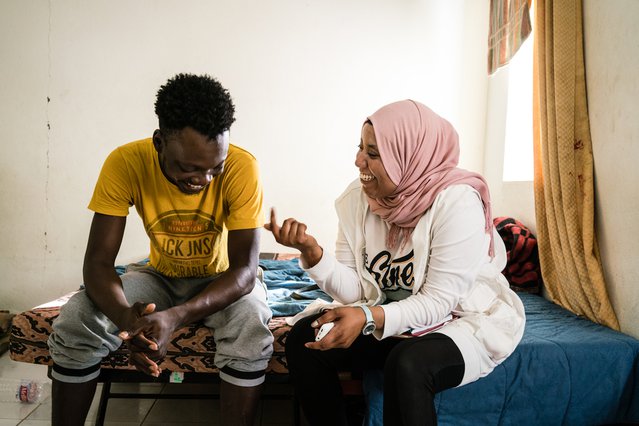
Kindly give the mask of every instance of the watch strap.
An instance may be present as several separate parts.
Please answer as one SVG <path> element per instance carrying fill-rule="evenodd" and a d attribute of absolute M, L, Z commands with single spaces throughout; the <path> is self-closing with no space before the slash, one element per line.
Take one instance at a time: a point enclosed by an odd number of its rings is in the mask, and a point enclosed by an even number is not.
<path fill-rule="evenodd" d="M 373 316 L 371 311 L 369 307 L 365 305 L 359 305 L 359 307 L 363 310 L 365 314 L 366 320 L 364 327 L 362 331 L 363 334 L 368 334 L 373 333 L 371 332 L 375 330 L 375 324 Z"/>

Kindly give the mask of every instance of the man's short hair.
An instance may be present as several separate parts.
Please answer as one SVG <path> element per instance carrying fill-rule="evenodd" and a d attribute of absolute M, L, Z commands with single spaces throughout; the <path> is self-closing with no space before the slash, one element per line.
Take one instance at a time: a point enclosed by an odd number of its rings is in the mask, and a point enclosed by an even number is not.
<path fill-rule="evenodd" d="M 207 75 L 197 75 L 180 73 L 170 79 L 158 90 L 155 105 L 155 112 L 158 117 L 160 129 L 168 132 L 180 130 L 186 127 L 190 127 L 202 134 L 214 138 L 225 131 L 229 130 L 235 120 L 234 116 L 235 108 L 229 93 L 217 80 Z"/>

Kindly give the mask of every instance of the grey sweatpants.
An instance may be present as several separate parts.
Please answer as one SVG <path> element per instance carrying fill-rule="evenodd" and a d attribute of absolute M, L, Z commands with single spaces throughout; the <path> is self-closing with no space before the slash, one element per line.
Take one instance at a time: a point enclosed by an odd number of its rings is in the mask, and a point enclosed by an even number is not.
<path fill-rule="evenodd" d="M 254 386 L 264 382 L 264 373 L 272 353 L 273 336 L 267 326 L 272 314 L 267 304 L 266 287 L 257 278 L 253 291 L 222 310 L 204 319 L 204 324 L 215 330 L 214 337 L 216 344 L 215 364 L 220 370 L 221 379 L 239 386 Z M 54 364 L 51 375 L 58 380 L 71 383 L 86 382 L 98 376 L 101 360 L 121 345 L 122 341 L 117 335 L 117 328 L 93 303 L 83 290 L 73 296 L 61 309 L 60 316 L 53 322 L 53 332 L 47 341 Z M 124 292 L 130 305 L 136 302 L 155 303 L 157 312 L 183 303 L 199 293 L 215 277 L 179 279 L 163 276 L 150 266 L 138 267 L 129 268 L 121 277 Z"/>

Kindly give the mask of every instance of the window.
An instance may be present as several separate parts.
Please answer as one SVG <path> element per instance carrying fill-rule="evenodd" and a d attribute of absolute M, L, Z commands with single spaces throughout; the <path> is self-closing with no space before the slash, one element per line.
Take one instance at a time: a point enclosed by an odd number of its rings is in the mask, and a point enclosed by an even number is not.
<path fill-rule="evenodd" d="M 532 129 L 532 110 L 533 34 L 530 34 L 508 65 L 508 90 L 506 119 L 503 177 L 503 181 L 532 181 L 534 175 Z"/>

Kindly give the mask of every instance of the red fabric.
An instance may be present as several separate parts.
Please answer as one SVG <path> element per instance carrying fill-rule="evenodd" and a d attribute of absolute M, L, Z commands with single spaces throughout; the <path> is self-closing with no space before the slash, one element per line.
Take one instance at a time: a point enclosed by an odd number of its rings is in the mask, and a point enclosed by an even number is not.
<path fill-rule="evenodd" d="M 505 268 L 502 272 L 509 282 L 513 290 L 536 294 L 540 293 L 542 283 L 539 260 L 537 242 L 536 238 L 528 228 L 520 222 L 513 218 L 509 217 L 498 217 L 494 219 L 493 223 L 499 234 L 503 240 L 507 251 L 507 264 Z"/>

